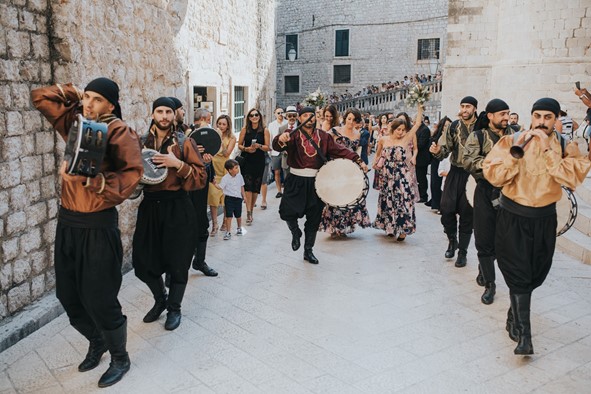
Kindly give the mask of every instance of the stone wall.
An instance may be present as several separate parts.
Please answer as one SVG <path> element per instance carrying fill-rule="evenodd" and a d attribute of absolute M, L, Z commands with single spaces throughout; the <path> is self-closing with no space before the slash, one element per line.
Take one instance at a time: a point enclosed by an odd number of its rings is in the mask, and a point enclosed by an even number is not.
<path fill-rule="evenodd" d="M 306 95 L 320 87 L 325 93 L 344 93 L 346 89 L 353 94 L 368 85 L 403 79 L 404 75 L 429 74 L 429 61 L 417 61 L 418 39 L 440 38 L 440 63 L 444 64 L 445 58 L 448 0 L 369 0 L 361 2 L 351 0 L 279 2 L 277 14 L 277 80 L 276 91 L 278 104 L 289 105 L 302 100 Z M 335 57 L 335 31 L 339 29 L 350 29 L 350 57 Z M 351 64 L 352 84 L 333 84 L 333 65 Z M 298 59 L 293 62 L 285 59 L 285 34 L 298 34 Z M 284 75 L 300 75 L 300 94 L 284 94 Z"/>
<path fill-rule="evenodd" d="M 269 111 L 275 81 L 274 48 L 274 23 L 275 1 L 243 0 L 239 2 L 223 2 L 213 7 L 209 2 L 152 0 L 116 0 L 105 2 L 95 0 L 65 1 L 29 0 L 7 0 L 0 4 L 0 197 L 0 320 L 13 314 L 40 297 L 55 286 L 53 267 L 53 244 L 60 191 L 57 166 L 63 154 L 64 142 L 57 138 L 51 127 L 33 107 L 30 101 L 30 89 L 50 84 L 73 82 L 82 89 L 94 77 L 105 76 L 117 81 L 121 89 L 121 106 L 124 120 L 139 132 L 146 132 L 152 101 L 162 95 L 176 95 L 191 109 L 192 85 L 214 86 L 220 94 L 212 100 L 219 109 L 221 93 L 229 93 L 228 111 L 231 115 L 233 86 L 244 86 L 248 88 L 247 106 L 262 105 Z M 126 268 L 130 266 L 130 247 L 138 202 L 127 201 L 119 207 Z"/>
<path fill-rule="evenodd" d="M 581 81 L 582 86 L 591 87 L 591 64 L 588 59 L 591 54 L 591 3 L 587 0 L 574 0 L 565 2 L 542 0 L 504 0 L 493 2 L 482 0 L 449 0 L 448 39 L 445 80 L 445 90 L 442 113 L 454 116 L 458 109 L 461 98 L 469 93 L 479 99 L 481 111 L 489 100 L 496 97 L 505 99 L 514 111 L 521 115 L 520 121 L 525 126 L 529 125 L 531 106 L 536 99 L 546 96 L 555 97 L 574 119 L 581 123 L 586 109 L 572 92 L 576 81 Z"/>

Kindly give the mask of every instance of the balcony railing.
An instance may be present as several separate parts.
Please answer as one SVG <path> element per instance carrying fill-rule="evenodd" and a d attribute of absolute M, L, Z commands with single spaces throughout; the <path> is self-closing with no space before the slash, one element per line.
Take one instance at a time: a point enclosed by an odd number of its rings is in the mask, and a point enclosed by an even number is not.
<path fill-rule="evenodd" d="M 405 87 L 397 89 L 370 95 L 363 96 L 341 101 L 334 103 L 340 113 L 344 112 L 349 108 L 356 108 L 363 112 L 369 112 L 373 114 L 378 114 L 392 110 L 403 105 L 408 93 L 409 87 Z M 430 101 L 440 101 L 442 88 L 442 80 L 433 81 L 421 84 L 431 91 Z"/>

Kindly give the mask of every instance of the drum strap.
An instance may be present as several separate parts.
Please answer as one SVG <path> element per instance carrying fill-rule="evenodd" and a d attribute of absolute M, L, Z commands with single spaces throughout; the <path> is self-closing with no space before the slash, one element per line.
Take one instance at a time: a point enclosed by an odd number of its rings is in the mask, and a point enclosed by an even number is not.
<path fill-rule="evenodd" d="M 179 131 L 174 131 L 172 132 L 176 134 L 178 144 L 180 149 L 180 160 L 184 161 L 184 143 L 186 138 L 185 134 Z M 149 132 L 139 137 L 143 148 L 145 148 L 145 144 L 149 135 Z"/>

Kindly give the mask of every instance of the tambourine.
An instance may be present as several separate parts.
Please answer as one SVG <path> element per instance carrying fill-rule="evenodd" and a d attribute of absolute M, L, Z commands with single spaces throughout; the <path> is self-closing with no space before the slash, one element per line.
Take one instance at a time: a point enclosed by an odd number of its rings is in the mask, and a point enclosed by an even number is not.
<path fill-rule="evenodd" d="M 221 136 L 215 129 L 208 127 L 202 127 L 191 131 L 188 135 L 188 137 L 194 140 L 197 145 L 201 145 L 204 149 L 204 153 L 212 155 L 216 155 L 220 150 L 222 142 Z"/>
<path fill-rule="evenodd" d="M 76 119 L 69 131 L 65 150 L 64 159 L 67 163 L 66 172 L 73 175 L 80 175 L 93 178 L 99 173 L 103 161 L 107 146 L 107 137 L 108 127 L 106 123 L 102 123 L 89 120 L 78 114 Z"/>

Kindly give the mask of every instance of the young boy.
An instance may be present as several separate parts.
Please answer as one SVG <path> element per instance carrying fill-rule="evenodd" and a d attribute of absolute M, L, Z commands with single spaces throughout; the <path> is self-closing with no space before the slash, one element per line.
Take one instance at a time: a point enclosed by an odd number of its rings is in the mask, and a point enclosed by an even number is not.
<path fill-rule="evenodd" d="M 242 204 L 244 198 L 245 200 L 244 181 L 242 176 L 239 172 L 240 167 L 237 161 L 232 159 L 226 161 L 224 166 L 228 173 L 222 177 L 219 185 L 215 185 L 218 189 L 222 190 L 225 196 L 224 198 L 225 214 L 225 222 L 226 232 L 223 239 L 228 241 L 231 237 L 231 225 L 232 217 L 235 217 L 237 221 L 237 228 L 236 235 L 241 236 L 242 234 L 241 222 Z"/>

